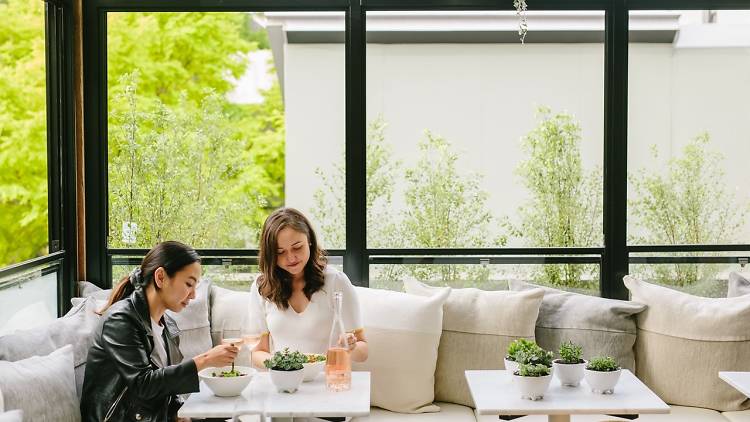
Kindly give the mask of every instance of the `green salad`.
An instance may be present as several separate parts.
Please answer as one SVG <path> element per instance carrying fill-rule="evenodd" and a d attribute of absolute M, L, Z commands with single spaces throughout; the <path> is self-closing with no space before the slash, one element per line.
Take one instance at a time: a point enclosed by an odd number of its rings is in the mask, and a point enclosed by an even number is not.
<path fill-rule="evenodd" d="M 247 374 L 242 373 L 235 369 L 234 370 L 217 372 L 212 372 L 212 376 L 215 377 L 223 377 L 227 378 L 232 377 L 238 377 L 246 375 Z"/>
<path fill-rule="evenodd" d="M 326 356 L 322 354 L 305 354 L 307 361 L 306 363 L 313 363 L 317 362 L 326 361 Z"/>

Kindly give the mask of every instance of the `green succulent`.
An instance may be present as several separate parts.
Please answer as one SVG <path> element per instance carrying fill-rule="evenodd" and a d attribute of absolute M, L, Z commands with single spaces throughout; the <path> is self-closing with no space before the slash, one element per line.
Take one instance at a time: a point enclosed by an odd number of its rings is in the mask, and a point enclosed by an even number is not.
<path fill-rule="evenodd" d="M 582 354 L 582 348 L 580 345 L 576 344 L 569 340 L 561 344 L 559 350 L 559 354 L 561 358 L 562 363 L 569 364 L 574 364 L 583 363 Z"/>
<path fill-rule="evenodd" d="M 287 347 L 282 351 L 277 351 L 271 358 L 264 361 L 264 366 L 267 368 L 280 371 L 293 371 L 303 369 L 303 364 L 307 362 L 307 356 L 298 351 L 291 352 Z"/>
<path fill-rule="evenodd" d="M 529 364 L 533 365 L 540 364 L 548 367 L 552 367 L 552 361 L 554 356 L 552 352 L 545 350 L 538 346 L 533 349 L 528 351 L 521 351 L 517 353 L 516 357 L 516 361 L 520 364 Z"/>
<path fill-rule="evenodd" d="M 608 357 L 595 357 L 590 360 L 585 369 L 596 371 L 607 372 L 611 372 L 619 370 L 620 368 L 616 361 L 612 357 L 606 356 Z"/>
<path fill-rule="evenodd" d="M 550 369 L 548 366 L 541 364 L 520 364 L 517 372 L 515 373 L 518 375 L 528 377 L 538 377 L 550 375 Z"/>
<path fill-rule="evenodd" d="M 535 349 L 539 347 L 534 341 L 528 340 L 524 338 L 520 338 L 510 343 L 507 349 L 506 359 L 512 361 L 518 362 L 517 358 L 516 358 L 519 352 L 528 352 Z"/>

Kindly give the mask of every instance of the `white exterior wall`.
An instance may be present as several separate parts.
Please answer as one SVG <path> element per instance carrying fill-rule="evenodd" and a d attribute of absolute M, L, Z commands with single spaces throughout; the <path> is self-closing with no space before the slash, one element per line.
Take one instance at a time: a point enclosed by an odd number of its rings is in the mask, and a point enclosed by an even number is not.
<path fill-rule="evenodd" d="M 574 115 L 581 125 L 583 162 L 588 170 L 603 163 L 603 117 L 604 53 L 602 44 L 547 45 L 469 44 L 373 44 L 367 49 L 367 117 L 369 122 L 381 113 L 387 123 L 386 139 L 394 146 L 394 155 L 409 167 L 417 160 L 417 143 L 426 128 L 448 139 L 461 155 L 459 166 L 466 171 L 484 174 L 483 185 L 490 197 L 487 205 L 497 217 L 512 216 L 525 199 L 525 190 L 514 170 L 525 157 L 520 147 L 520 138 L 534 128 L 536 105 L 549 105 L 554 112 L 565 111 Z M 702 131 L 709 131 L 713 145 L 725 155 L 724 166 L 729 184 L 746 201 L 750 201 L 747 166 L 750 159 L 750 56 L 747 49 L 677 49 L 665 44 L 635 44 L 630 47 L 629 148 L 629 170 L 643 167 L 663 171 L 669 154 L 678 154 L 683 146 Z M 345 132 L 344 91 L 344 46 L 339 44 L 287 44 L 285 52 L 285 92 L 287 135 L 286 188 L 287 203 L 309 213 L 313 205 L 313 193 L 319 185 L 314 168 L 330 169 L 343 155 Z M 654 163 L 649 153 L 651 144 L 659 145 L 661 164 Z M 738 239 L 746 243 L 750 238 L 750 223 Z M 400 192 L 395 193 L 395 207 L 402 207 Z"/>

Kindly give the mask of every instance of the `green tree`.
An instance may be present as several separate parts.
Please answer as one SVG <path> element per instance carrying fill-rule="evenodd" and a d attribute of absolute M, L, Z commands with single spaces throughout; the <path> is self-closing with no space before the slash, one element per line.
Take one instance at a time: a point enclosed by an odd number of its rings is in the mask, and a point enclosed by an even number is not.
<path fill-rule="evenodd" d="M 0 2 L 0 104 L 0 186 L 0 267 L 47 253 L 48 235 L 46 106 L 44 10 L 44 3 L 33 0 L 9 0 Z"/>
<path fill-rule="evenodd" d="M 458 155 L 447 140 L 426 130 L 425 135 L 419 143 L 420 158 L 415 166 L 406 170 L 405 177 L 407 184 L 405 195 L 406 208 L 403 212 L 400 237 L 406 247 L 427 248 L 476 248 L 505 245 L 505 236 L 493 237 L 491 229 L 494 218 L 486 207 L 487 194 L 480 186 L 481 176 L 477 174 L 461 174 L 456 165 Z M 489 268 L 470 265 L 438 265 L 408 266 L 406 271 L 417 279 L 452 284 L 476 284 L 487 281 L 489 277 Z"/>
<path fill-rule="evenodd" d="M 632 242 L 643 244 L 664 244 L 668 245 L 732 243 L 737 233 L 742 229 L 748 210 L 747 204 L 738 204 L 733 194 L 727 191 L 722 168 L 723 155 L 710 149 L 710 136 L 703 132 L 684 147 L 681 155 L 668 160 L 666 175 L 655 173 L 642 169 L 630 178 L 635 194 L 630 203 L 630 209 L 641 234 L 632 236 Z M 661 283 L 679 286 L 690 286 L 698 281 L 715 275 L 717 270 L 706 265 L 692 264 L 650 265 L 654 272 L 653 277 Z M 652 150 L 654 158 L 658 158 L 658 149 L 653 145 Z"/>
<path fill-rule="evenodd" d="M 284 202 L 284 117 L 282 100 L 278 81 L 265 93 L 261 104 L 233 104 L 226 99 L 234 83 L 247 69 L 246 53 L 260 47 L 269 47 L 265 33 L 250 30 L 248 13 L 192 13 L 114 13 L 108 15 L 109 150 L 110 188 L 110 245 L 123 245 L 123 223 L 135 222 L 138 226 L 138 246 L 148 247 L 155 241 L 166 238 L 180 239 L 203 247 L 252 247 L 257 245 L 257 228 L 271 208 L 279 206 Z M 165 207 L 155 215 L 133 210 L 145 202 Z M 153 167 L 136 174 L 134 169 L 149 164 Z M 118 214 L 120 210 L 129 210 L 127 214 Z M 189 169 L 175 169 L 182 165 Z"/>
<path fill-rule="evenodd" d="M 597 246 L 602 244 L 602 177 L 599 168 L 587 173 L 584 169 L 581 160 L 580 146 L 582 139 L 580 126 L 571 115 L 564 113 L 554 113 L 547 107 L 540 107 L 537 112 L 539 121 L 538 125 L 522 139 L 522 147 L 529 157 L 516 169 L 530 195 L 529 201 L 520 208 L 521 226 L 513 228 L 514 235 L 523 237 L 530 245 L 538 247 L 568 247 Z M 546 284 L 576 288 L 596 288 L 595 267 L 572 264 L 562 265 L 545 265 L 536 276 L 537 280 Z"/>

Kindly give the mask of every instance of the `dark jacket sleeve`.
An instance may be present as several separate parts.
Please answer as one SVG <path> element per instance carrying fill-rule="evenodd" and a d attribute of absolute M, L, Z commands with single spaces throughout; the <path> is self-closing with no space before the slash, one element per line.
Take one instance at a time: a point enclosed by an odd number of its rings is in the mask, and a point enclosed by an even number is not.
<path fill-rule="evenodd" d="M 196 364 L 190 359 L 180 364 L 157 369 L 152 368 L 147 351 L 151 346 L 143 343 L 148 341 L 144 332 L 139 332 L 139 324 L 132 315 L 124 312 L 115 312 L 105 321 L 102 330 L 102 339 L 104 352 L 114 361 L 118 371 L 125 380 L 129 388 L 129 393 L 147 400 L 168 395 L 184 394 L 199 391 L 199 383 Z"/>

